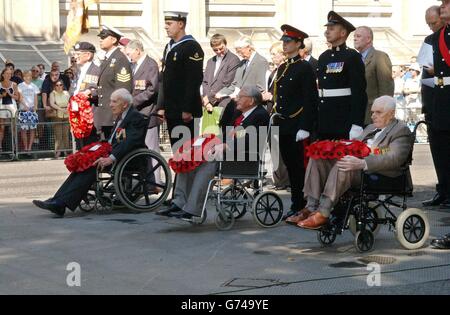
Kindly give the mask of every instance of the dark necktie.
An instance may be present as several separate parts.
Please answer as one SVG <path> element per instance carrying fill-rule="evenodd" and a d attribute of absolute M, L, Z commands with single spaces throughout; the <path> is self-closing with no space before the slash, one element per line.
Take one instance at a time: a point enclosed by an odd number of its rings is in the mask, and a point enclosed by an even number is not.
<path fill-rule="evenodd" d="M 377 129 L 371 132 L 367 135 L 366 136 L 363 140 L 364 144 L 365 143 L 374 138 L 378 132 L 379 133 L 381 130 L 382 129 Z"/>
<path fill-rule="evenodd" d="M 244 68 L 243 73 L 243 78 L 245 75 L 248 67 L 249 61 L 249 60 L 244 60 L 243 65 Z"/>

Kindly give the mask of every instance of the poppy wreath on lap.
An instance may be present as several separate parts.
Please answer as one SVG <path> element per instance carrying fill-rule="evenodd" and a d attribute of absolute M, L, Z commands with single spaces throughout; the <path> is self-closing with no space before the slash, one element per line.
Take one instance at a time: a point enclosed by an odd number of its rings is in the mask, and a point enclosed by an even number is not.
<path fill-rule="evenodd" d="M 363 142 L 354 140 L 335 141 L 326 140 L 322 141 L 316 142 L 307 147 L 306 152 L 306 156 L 314 160 L 340 160 L 346 156 L 351 156 L 359 158 L 365 158 L 371 154 L 371 149 Z"/>
<path fill-rule="evenodd" d="M 107 142 L 96 142 L 84 147 L 78 152 L 67 157 L 64 162 L 68 170 L 72 173 L 80 173 L 85 171 L 91 168 L 96 161 L 101 158 L 108 158 L 112 151 L 112 146 Z"/>
<path fill-rule="evenodd" d="M 172 159 L 169 160 L 169 165 L 174 172 L 178 174 L 189 173 L 195 170 L 202 165 L 207 162 L 206 158 L 209 152 L 214 146 L 222 143 L 220 139 L 216 135 L 212 134 L 208 134 L 188 141 L 181 147 L 176 151 Z"/>
<path fill-rule="evenodd" d="M 91 134 L 94 124 L 94 118 L 92 108 L 87 96 L 83 94 L 78 94 L 71 97 L 68 108 L 69 114 L 69 120 L 72 131 L 76 139 L 81 139 L 85 138 Z"/>

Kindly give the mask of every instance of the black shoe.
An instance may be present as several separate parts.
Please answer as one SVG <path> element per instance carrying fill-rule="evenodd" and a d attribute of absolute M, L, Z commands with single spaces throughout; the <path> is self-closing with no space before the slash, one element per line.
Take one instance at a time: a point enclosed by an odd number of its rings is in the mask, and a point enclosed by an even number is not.
<path fill-rule="evenodd" d="M 431 242 L 431 245 L 437 249 L 450 250 L 450 235 L 448 235 L 440 239 L 436 239 Z"/>
<path fill-rule="evenodd" d="M 441 203 L 439 208 L 442 209 L 450 209 L 450 199 L 446 198 L 448 199 L 445 200 Z"/>
<path fill-rule="evenodd" d="M 172 216 L 172 213 L 174 213 L 182 211 L 179 207 L 174 204 L 172 204 L 169 208 L 156 212 L 156 215 L 170 217 Z"/>
<path fill-rule="evenodd" d="M 423 202 L 423 206 L 428 207 L 432 207 L 441 205 L 447 198 L 443 195 L 439 193 L 438 193 L 432 198 L 434 199 L 428 200 Z"/>
<path fill-rule="evenodd" d="M 176 214 L 176 216 L 174 213 L 173 217 L 181 220 L 192 220 L 195 216 L 186 212 L 182 211 L 181 212 L 180 214 Z"/>
<path fill-rule="evenodd" d="M 39 208 L 50 211 L 58 216 L 63 217 L 65 214 L 65 207 L 52 200 L 53 201 L 47 200 L 49 201 L 43 201 L 35 200 L 34 199 L 33 204 Z"/>

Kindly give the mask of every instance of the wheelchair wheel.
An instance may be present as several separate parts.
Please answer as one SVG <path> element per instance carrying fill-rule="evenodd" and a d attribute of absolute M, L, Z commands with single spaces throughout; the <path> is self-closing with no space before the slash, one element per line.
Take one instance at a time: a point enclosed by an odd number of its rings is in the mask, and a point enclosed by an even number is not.
<path fill-rule="evenodd" d="M 237 186 L 232 186 L 227 188 L 223 191 L 221 201 L 222 199 L 222 209 L 226 210 L 230 210 L 233 214 L 234 218 L 237 220 L 242 218 L 246 214 L 247 210 L 247 205 L 248 197 L 244 188 Z M 235 201 L 243 200 L 241 204 Z"/>
<path fill-rule="evenodd" d="M 418 209 L 408 209 L 401 213 L 398 218 L 396 222 L 396 229 L 395 234 L 397 239 L 404 248 L 410 250 L 415 250 L 420 248 L 424 246 L 425 242 L 428 240 L 430 232 L 430 226 L 429 221 L 426 215 L 422 210 Z"/>
<path fill-rule="evenodd" d="M 223 210 L 218 212 L 215 218 L 215 223 L 217 227 L 220 231 L 227 231 L 231 230 L 235 222 L 235 218 L 233 214 L 230 210 Z"/>
<path fill-rule="evenodd" d="M 357 250 L 361 253 L 369 252 L 373 249 L 375 240 L 374 241 L 374 236 L 372 232 L 368 230 L 364 230 L 362 231 L 358 231 L 355 236 L 355 246 Z"/>
<path fill-rule="evenodd" d="M 384 215 L 382 210 L 373 203 L 369 203 L 369 207 L 370 211 L 367 214 L 367 220 L 374 220 L 382 218 Z M 377 236 L 382 226 L 374 222 L 366 223 L 366 227 L 372 232 L 374 236 Z M 357 232 L 357 223 L 354 215 L 350 215 L 349 218 L 349 229 L 351 233 L 355 236 Z M 359 208 L 359 205 L 354 206 Z"/>
<path fill-rule="evenodd" d="M 79 209 L 84 212 L 89 213 L 95 210 L 96 197 L 92 194 L 87 194 L 86 198 L 84 198 L 81 202 L 79 206 Z"/>
<path fill-rule="evenodd" d="M 132 152 L 119 162 L 115 170 L 114 185 L 116 189 L 118 199 L 128 208 L 135 211 L 142 212 L 151 211 L 161 206 L 166 200 L 170 192 L 172 183 L 171 172 L 167 163 L 163 157 L 155 152 L 145 149 L 141 149 Z M 158 180 L 154 177 L 159 171 L 160 179 Z"/>
<path fill-rule="evenodd" d="M 253 216 L 256 223 L 265 228 L 269 228 L 277 226 L 282 221 L 283 215 L 283 203 L 280 197 L 276 193 L 270 192 L 265 192 L 260 195 L 254 200 L 253 205 Z"/>
<path fill-rule="evenodd" d="M 322 246 L 323 247 L 328 247 L 332 245 L 336 240 L 337 236 L 335 232 L 328 228 L 326 228 L 319 230 L 317 233 L 317 237 L 319 242 Z"/>

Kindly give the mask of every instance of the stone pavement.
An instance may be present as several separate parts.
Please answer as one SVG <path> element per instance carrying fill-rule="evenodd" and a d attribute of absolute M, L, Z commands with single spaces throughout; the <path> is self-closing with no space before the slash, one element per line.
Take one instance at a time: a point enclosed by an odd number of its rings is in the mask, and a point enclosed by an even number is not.
<path fill-rule="evenodd" d="M 437 251 L 427 247 L 414 251 L 403 250 L 392 233 L 384 226 L 376 239 L 374 251 L 361 255 L 353 248 L 353 236 L 347 231 L 331 248 L 321 248 L 314 233 L 283 225 L 274 229 L 260 229 L 249 215 L 240 220 L 230 232 L 218 232 L 214 224 L 214 212 L 210 210 L 210 215 L 206 224 L 197 228 L 173 219 L 160 218 L 151 213 L 137 215 L 124 212 L 106 215 L 74 213 L 63 219 L 54 219 L 51 214 L 32 207 L 32 199 L 46 199 L 56 190 L 67 174 L 62 161 L 35 161 L 37 162 L 0 163 L 0 294 L 185 294 L 285 295 L 318 294 L 450 294 L 450 251 Z M 416 193 L 409 203 L 410 207 L 420 207 L 420 201 L 432 197 L 435 176 L 427 145 L 417 145 L 413 170 Z M 432 237 L 450 233 L 450 212 L 427 208 Z M 366 282 L 371 272 L 361 258 L 376 261 L 384 260 L 389 264 L 381 265 L 381 287 L 370 288 Z M 73 261 L 81 266 L 81 287 L 69 287 L 65 280 L 70 273 L 66 268 Z M 288 204 L 288 195 L 283 193 L 283 201 Z"/>

